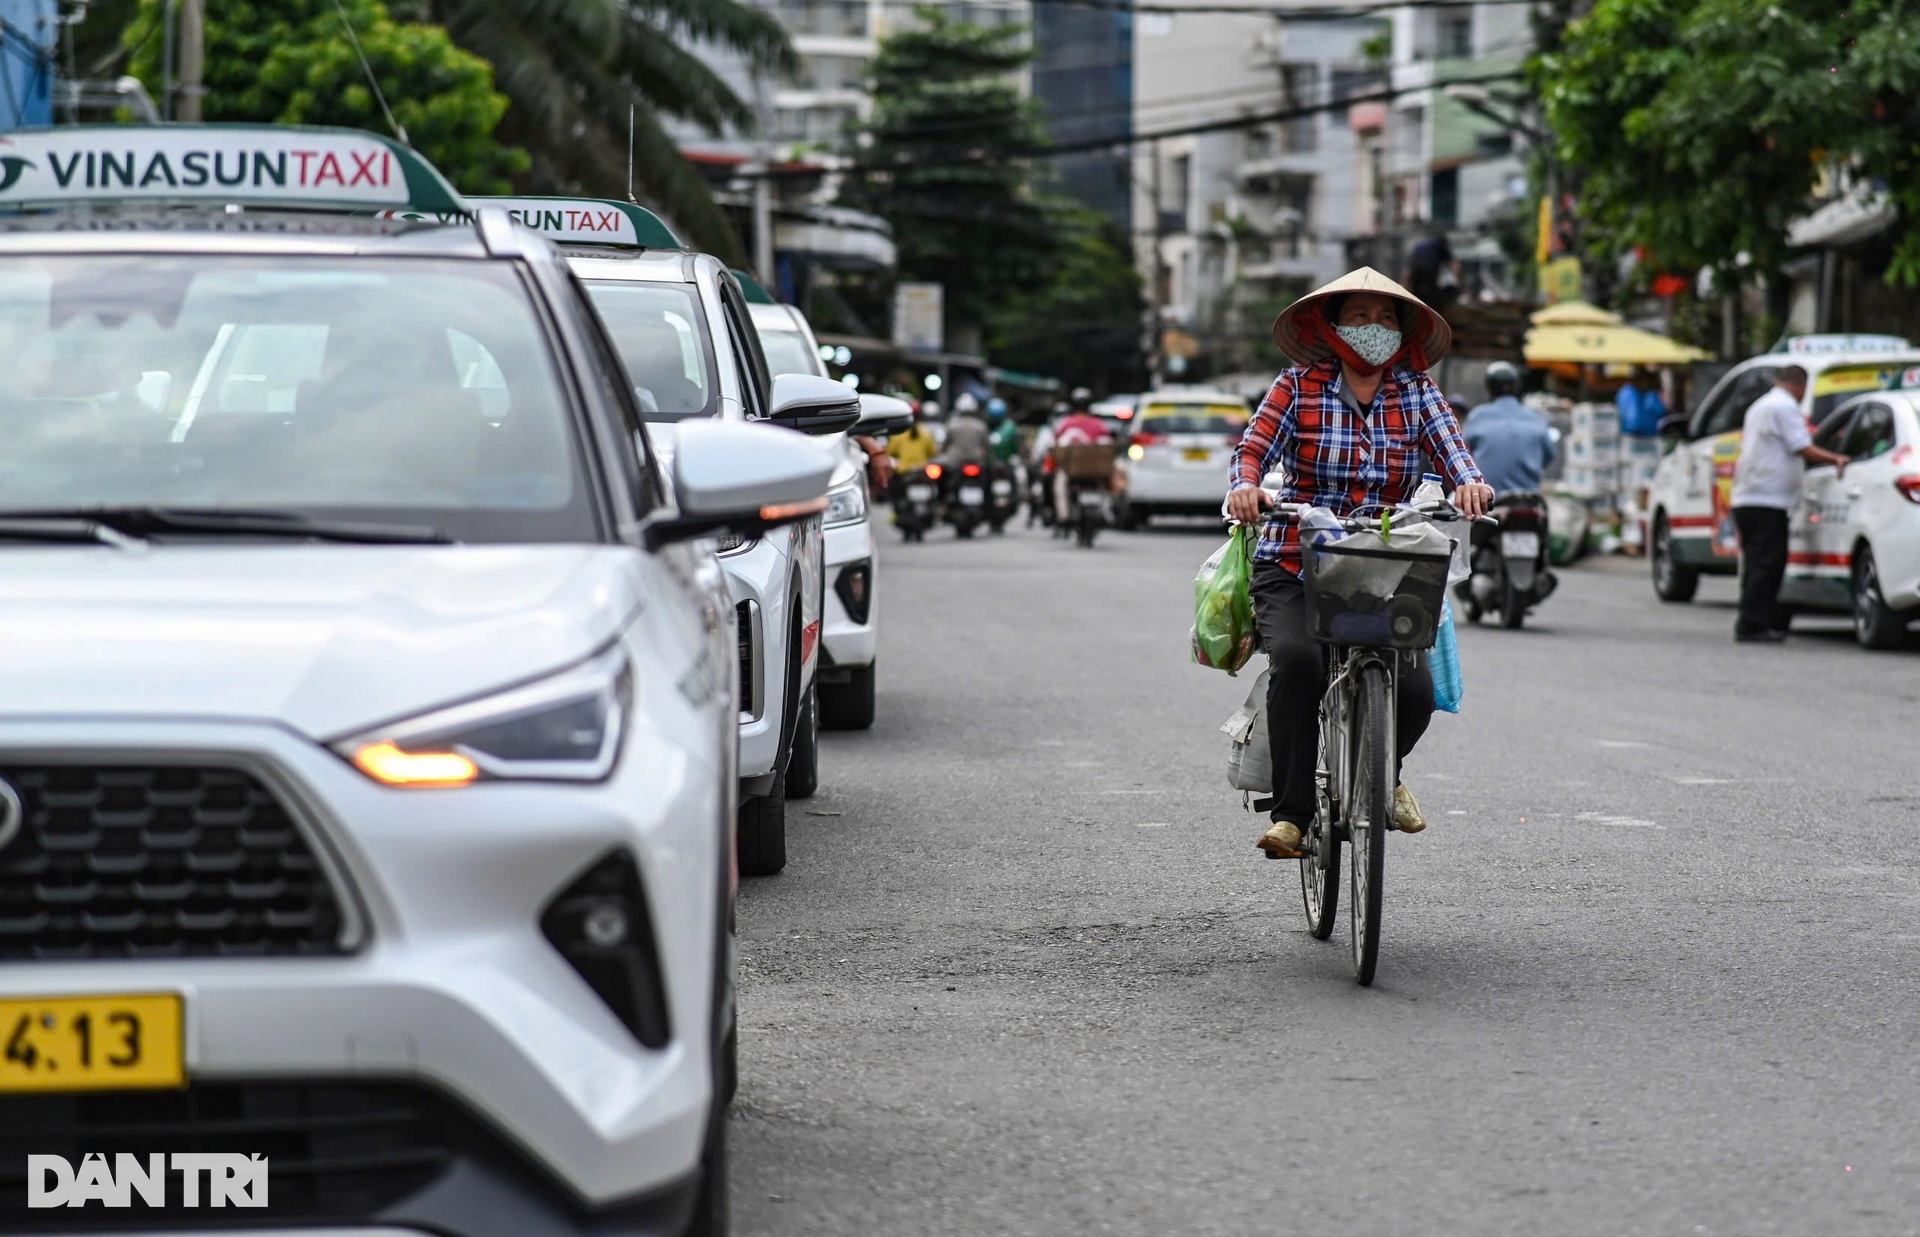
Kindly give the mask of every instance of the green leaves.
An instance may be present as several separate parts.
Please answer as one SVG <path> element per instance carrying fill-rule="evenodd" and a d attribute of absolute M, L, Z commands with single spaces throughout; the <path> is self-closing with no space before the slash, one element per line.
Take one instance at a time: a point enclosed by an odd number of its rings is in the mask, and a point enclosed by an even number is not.
<path fill-rule="evenodd" d="M 338 125 L 387 133 L 387 122 L 331 0 L 277 0 L 273 3 L 211 3 L 207 16 L 205 120 Z M 381 89 L 414 145 L 463 192 L 504 194 L 529 163 L 526 152 L 494 141 L 493 134 L 509 103 L 495 88 L 488 62 L 457 47 L 440 27 L 394 20 L 381 0 L 342 0 Z M 133 48 L 131 68 L 157 97 L 162 82 L 161 40 L 141 37 L 161 15 L 165 0 L 141 0 L 125 34 Z"/>
<path fill-rule="evenodd" d="M 1534 71 L 1563 167 L 1580 182 L 1581 209 L 1602 251 L 1644 246 L 1659 266 L 1731 268 L 1743 252 L 1761 271 L 1775 272 L 1792 256 L 1786 244 L 1788 224 L 1806 212 L 1819 178 L 1836 170 L 1887 184 L 1909 220 L 1920 210 L 1920 36 L 1905 0 L 1859 0 L 1845 7 L 1817 0 L 1599 0 L 1588 15 L 1570 26 L 1560 52 L 1536 60 Z M 1906 283 L 1920 282 L 1920 238 L 1903 239 L 1889 278 Z"/>

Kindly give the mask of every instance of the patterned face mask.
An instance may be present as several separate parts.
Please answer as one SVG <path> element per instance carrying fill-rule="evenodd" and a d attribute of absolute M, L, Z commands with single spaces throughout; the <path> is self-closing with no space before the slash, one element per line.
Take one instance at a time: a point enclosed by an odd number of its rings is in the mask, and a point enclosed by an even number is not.
<path fill-rule="evenodd" d="M 1337 333 L 1361 359 L 1371 366 L 1383 366 L 1399 351 L 1403 343 L 1403 337 L 1399 331 L 1381 324 L 1370 324 L 1359 326 L 1342 325 L 1335 328 Z"/>

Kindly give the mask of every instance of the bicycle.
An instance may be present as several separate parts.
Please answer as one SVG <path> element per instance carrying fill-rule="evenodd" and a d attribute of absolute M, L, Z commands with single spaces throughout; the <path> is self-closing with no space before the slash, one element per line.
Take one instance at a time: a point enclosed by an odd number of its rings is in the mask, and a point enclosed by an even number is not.
<path fill-rule="evenodd" d="M 1385 836 L 1393 821 L 1397 684 L 1400 668 L 1434 643 L 1446 591 L 1448 556 L 1315 545 L 1303 536 L 1302 549 L 1309 627 L 1326 648 L 1329 681 L 1320 706 L 1320 764 L 1316 771 L 1318 807 L 1304 838 L 1299 864 L 1304 904 L 1311 934 L 1320 941 L 1331 937 L 1338 915 L 1342 841 L 1350 844 L 1348 907 L 1355 978 L 1362 986 L 1372 984 L 1378 961 L 1383 907 Z M 1357 597 L 1333 587 L 1317 587 L 1325 556 L 1370 558 L 1407 567 L 1390 596 L 1366 598 L 1372 604 L 1356 608 Z M 1416 511 L 1428 521 L 1466 518 L 1444 500 Z M 1350 533 L 1379 527 L 1379 516 L 1340 519 L 1341 528 Z M 1298 521 L 1309 508 L 1300 504 L 1277 504 L 1275 510 Z"/>

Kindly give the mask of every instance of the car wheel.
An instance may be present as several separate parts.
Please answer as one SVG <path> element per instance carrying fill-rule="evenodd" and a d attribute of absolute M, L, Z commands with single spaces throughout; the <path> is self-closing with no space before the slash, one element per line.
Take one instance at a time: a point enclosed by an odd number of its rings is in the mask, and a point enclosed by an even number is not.
<path fill-rule="evenodd" d="M 727 1237 L 730 1231 L 730 1214 L 728 1193 L 727 1115 L 723 1107 L 716 1105 L 710 1119 L 710 1125 L 702 1158 L 700 1186 L 692 1216 L 684 1232 L 684 1237 Z"/>
<path fill-rule="evenodd" d="M 1665 514 L 1656 515 L 1650 555 L 1653 583 L 1656 594 L 1662 601 L 1677 603 L 1691 602 L 1696 593 L 1700 577 L 1697 569 L 1681 565 L 1674 561 L 1671 534 Z"/>
<path fill-rule="evenodd" d="M 1853 567 L 1854 624 L 1857 641 L 1864 648 L 1878 650 L 1898 648 L 1904 641 L 1906 622 L 1904 617 L 1887 606 L 1871 550 L 1863 544 L 1855 553 Z"/>
<path fill-rule="evenodd" d="M 818 747 L 819 709 L 818 682 L 802 698 L 784 783 L 786 797 L 790 799 L 808 799 L 815 793 L 819 784 L 819 751 Z"/>
<path fill-rule="evenodd" d="M 785 797 L 783 785 L 776 780 L 774 792 L 768 795 L 743 797 L 738 810 L 737 831 L 737 848 L 739 871 L 742 876 L 766 876 L 779 873 L 786 865 Z"/>
<path fill-rule="evenodd" d="M 823 685 L 820 689 L 820 716 L 823 726 L 830 730 L 858 730 L 870 728 L 875 720 L 876 694 L 876 667 L 871 665 L 852 669 L 847 683 Z"/>

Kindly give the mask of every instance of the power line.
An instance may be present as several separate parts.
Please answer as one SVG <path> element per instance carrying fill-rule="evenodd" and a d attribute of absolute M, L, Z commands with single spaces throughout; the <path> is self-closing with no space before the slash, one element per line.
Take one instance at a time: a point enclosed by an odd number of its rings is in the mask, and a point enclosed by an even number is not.
<path fill-rule="evenodd" d="M 1286 108 L 1156 130 L 1119 133 L 1108 136 L 1057 143 L 1043 143 L 987 153 L 948 155 L 923 161 L 864 162 L 857 159 L 841 168 L 770 168 L 763 172 L 734 172 L 733 180 L 751 180 L 762 177 L 791 179 L 810 177 L 832 172 L 842 174 L 911 171 L 919 167 L 955 167 L 1026 158 L 1037 159 L 1153 143 L 1165 139 L 1244 129 L 1343 110 L 1357 104 L 1391 101 L 1405 95 L 1422 93 L 1454 85 L 1470 85 L 1521 80 L 1525 72 L 1518 69 L 1451 80 L 1361 94 L 1330 102 Z"/>
<path fill-rule="evenodd" d="M 1141 2 L 1137 0 L 1024 0 L 1025 4 L 1095 9 L 1123 13 L 1178 14 L 1237 14 L 1334 20 L 1345 18 L 1374 17 L 1399 9 L 1450 9 L 1489 6 L 1538 5 L 1548 0 L 1381 0 L 1364 0 L 1346 5 L 1280 4 L 1199 4 L 1187 5 Z M 913 9 L 925 6 L 929 0 L 879 0 L 884 7 Z M 1008 4 L 994 7 L 1014 8 L 1018 5 Z M 943 8 L 947 6 L 936 3 L 932 7 Z"/>

